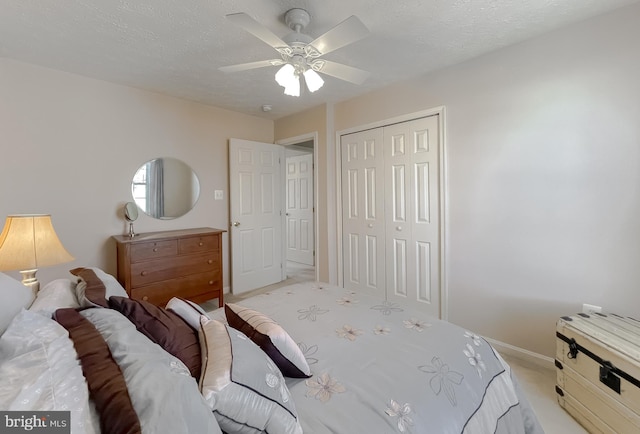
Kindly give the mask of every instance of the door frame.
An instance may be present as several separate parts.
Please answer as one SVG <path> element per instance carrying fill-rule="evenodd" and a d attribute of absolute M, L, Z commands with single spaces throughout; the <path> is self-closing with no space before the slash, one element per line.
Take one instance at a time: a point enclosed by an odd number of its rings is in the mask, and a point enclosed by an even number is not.
<path fill-rule="evenodd" d="M 313 148 L 313 180 L 314 184 L 313 188 L 314 196 L 313 204 L 314 210 L 313 216 L 314 230 L 314 248 L 315 252 L 314 265 L 315 282 L 319 281 L 319 273 L 318 258 L 320 257 L 319 246 L 318 201 L 319 194 L 318 189 L 318 172 L 317 168 L 318 154 L 318 131 L 278 140 L 274 143 L 287 147 L 312 140 L 314 145 Z M 283 259 L 286 263 L 286 237 L 283 237 L 282 247 Z M 284 192 L 286 188 L 286 181 L 285 172 L 283 169 L 282 174 L 282 187 Z M 286 219 L 283 214 L 282 223 L 283 234 L 286 229 Z M 286 265 L 283 268 L 283 276 L 286 277 Z"/>
<path fill-rule="evenodd" d="M 439 135 L 438 139 L 439 149 L 439 170 L 440 244 L 440 318 L 448 321 L 448 252 L 447 247 L 449 243 L 448 234 L 448 199 L 447 195 L 448 177 L 446 169 L 447 165 L 447 152 L 445 128 L 445 106 L 441 106 L 399 116 L 375 122 L 336 131 L 335 136 L 335 173 L 342 174 L 341 137 L 344 135 L 404 122 L 435 115 L 439 115 L 438 122 Z M 343 234 L 342 221 L 342 183 L 341 176 L 336 176 L 336 220 L 337 264 L 338 286 L 344 287 L 343 252 L 344 247 L 342 238 Z"/>

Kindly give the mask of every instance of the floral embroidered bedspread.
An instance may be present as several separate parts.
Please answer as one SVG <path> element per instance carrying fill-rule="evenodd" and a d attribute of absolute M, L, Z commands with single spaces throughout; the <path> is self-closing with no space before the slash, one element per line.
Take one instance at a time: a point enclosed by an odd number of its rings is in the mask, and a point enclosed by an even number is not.
<path fill-rule="evenodd" d="M 287 379 L 287 385 L 295 403 L 304 432 L 317 434 L 330 433 L 356 434 L 361 433 L 544 433 L 536 417 L 507 365 L 493 349 L 486 340 L 470 331 L 429 316 L 411 306 L 321 283 L 303 283 L 282 288 L 243 300 L 240 304 L 264 313 L 279 323 L 299 345 L 312 369 L 313 377 L 306 379 Z M 225 313 L 220 309 L 212 314 L 220 319 Z"/>

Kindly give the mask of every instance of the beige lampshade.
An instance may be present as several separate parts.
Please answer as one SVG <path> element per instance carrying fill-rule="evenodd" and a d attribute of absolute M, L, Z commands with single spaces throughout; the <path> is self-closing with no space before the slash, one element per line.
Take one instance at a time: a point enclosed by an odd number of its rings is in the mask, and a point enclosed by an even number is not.
<path fill-rule="evenodd" d="M 55 265 L 74 260 L 74 257 L 69 254 L 63 246 L 53 228 L 50 215 L 9 215 L 7 219 L 3 230 L 0 236 L 0 271 L 21 270 L 26 270 Z"/>

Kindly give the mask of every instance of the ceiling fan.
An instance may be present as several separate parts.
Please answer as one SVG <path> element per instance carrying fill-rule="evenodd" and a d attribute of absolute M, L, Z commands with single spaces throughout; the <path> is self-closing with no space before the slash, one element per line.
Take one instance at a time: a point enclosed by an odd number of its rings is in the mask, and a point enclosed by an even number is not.
<path fill-rule="evenodd" d="M 282 66 L 275 75 L 276 82 L 285 88 L 284 94 L 294 96 L 300 96 L 300 81 L 302 75 L 310 92 L 314 92 L 323 86 L 324 81 L 318 72 L 359 85 L 363 83 L 369 75 L 369 72 L 343 64 L 319 58 L 320 57 L 363 38 L 369 34 L 369 30 L 356 16 L 352 16 L 343 21 L 319 37 L 314 39 L 301 31 L 310 23 L 310 15 L 305 9 L 295 8 L 285 12 L 285 23 L 294 31 L 281 39 L 270 30 L 245 13 L 237 13 L 226 15 L 229 20 L 274 48 L 279 53 L 281 58 L 227 66 L 219 68 L 223 72 L 235 72 L 271 66 Z"/>

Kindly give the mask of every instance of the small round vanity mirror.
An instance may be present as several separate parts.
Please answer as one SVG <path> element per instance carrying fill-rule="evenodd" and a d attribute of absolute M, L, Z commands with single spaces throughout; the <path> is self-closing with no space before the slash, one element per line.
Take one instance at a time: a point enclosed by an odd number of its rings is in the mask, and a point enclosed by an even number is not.
<path fill-rule="evenodd" d="M 151 217 L 164 220 L 177 218 L 189 212 L 195 205 L 199 197 L 200 189 L 198 177 L 189 165 L 177 159 L 164 157 L 151 160 L 145 163 L 136 171 L 131 184 L 133 200 L 139 209 Z"/>
<path fill-rule="evenodd" d="M 124 212 L 125 218 L 129 223 L 129 231 L 128 235 L 132 238 L 136 235 L 133 229 L 133 223 L 138 217 L 138 208 L 134 202 L 127 202 L 124 207 Z"/>
<path fill-rule="evenodd" d="M 124 213 L 126 220 L 130 222 L 134 222 L 138 217 L 138 209 L 135 203 L 133 202 L 127 202 L 125 205 L 124 209 Z"/>

